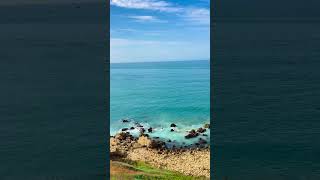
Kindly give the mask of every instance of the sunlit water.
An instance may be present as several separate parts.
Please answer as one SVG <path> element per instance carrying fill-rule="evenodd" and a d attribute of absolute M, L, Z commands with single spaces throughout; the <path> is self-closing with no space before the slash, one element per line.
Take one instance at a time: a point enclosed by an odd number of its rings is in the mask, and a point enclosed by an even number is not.
<path fill-rule="evenodd" d="M 210 72 L 209 61 L 183 61 L 179 62 L 136 63 L 116 64 L 111 64 L 111 94 L 110 103 L 111 113 L 110 132 L 112 136 L 123 128 L 135 127 L 136 123 L 140 123 L 146 130 L 151 126 L 154 132 L 148 134 L 152 137 L 157 137 L 171 140 L 177 143 L 184 143 L 188 144 L 197 141 L 199 137 L 187 140 L 184 137 L 189 130 L 199 128 L 210 121 L 210 115 L 209 111 L 210 105 Z M 140 131 L 136 128 L 128 131 L 134 135 L 138 135 Z M 204 139 L 208 139 L 210 133 L 207 129 L 206 136 L 200 136 Z M 121 119 L 130 119 L 129 123 L 123 123 Z M 169 127 L 173 123 L 178 126 L 174 128 Z M 170 129 L 174 129 L 173 133 Z"/>

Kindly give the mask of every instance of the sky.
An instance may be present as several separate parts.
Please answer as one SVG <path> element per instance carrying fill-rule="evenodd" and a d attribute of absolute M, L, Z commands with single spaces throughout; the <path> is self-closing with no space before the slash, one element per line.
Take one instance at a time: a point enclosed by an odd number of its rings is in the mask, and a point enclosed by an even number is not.
<path fill-rule="evenodd" d="M 191 60 L 209 60 L 210 54 L 210 0 L 110 0 L 110 58 L 111 63 L 130 62 L 174 61 Z"/>

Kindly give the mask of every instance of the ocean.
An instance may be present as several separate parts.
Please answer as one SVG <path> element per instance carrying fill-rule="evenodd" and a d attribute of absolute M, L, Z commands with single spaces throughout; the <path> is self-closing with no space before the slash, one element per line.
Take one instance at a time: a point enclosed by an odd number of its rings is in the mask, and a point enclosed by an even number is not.
<path fill-rule="evenodd" d="M 233 19 L 233 21 L 217 21 L 214 33 L 214 46 L 213 72 L 214 101 L 212 105 L 214 113 L 213 135 L 213 168 L 216 179 L 256 179 L 320 179 L 320 120 L 320 70 L 320 23 L 311 19 L 297 21 L 293 19 L 280 21 L 273 19 L 267 21 L 258 19 L 251 20 Z"/>
<path fill-rule="evenodd" d="M 204 126 L 204 124 L 210 122 L 210 66 L 209 61 L 177 61 L 173 62 L 155 62 L 133 63 L 117 63 L 111 64 L 110 87 L 110 132 L 112 136 L 123 128 L 130 128 L 135 121 L 147 128 L 152 127 L 154 132 L 149 134 L 152 137 L 157 137 L 171 140 L 179 143 L 183 142 L 187 144 L 193 143 L 196 140 L 185 140 L 186 131 Z M 170 125 L 173 123 L 177 125 L 174 132 L 171 131 Z M 123 123 L 121 119 L 131 119 L 131 123 Z M 202 137 L 206 139 L 210 137 L 210 132 L 207 130 L 207 137 Z M 136 129 L 131 131 L 132 134 L 137 134 L 138 130 Z"/>

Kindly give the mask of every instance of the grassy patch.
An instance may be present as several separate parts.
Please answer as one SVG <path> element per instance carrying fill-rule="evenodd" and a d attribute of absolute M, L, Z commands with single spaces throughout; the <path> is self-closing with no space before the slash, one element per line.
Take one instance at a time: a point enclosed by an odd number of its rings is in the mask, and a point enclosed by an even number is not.
<path fill-rule="evenodd" d="M 139 162 L 125 162 L 112 161 L 110 162 L 111 170 L 111 180 L 204 180 L 207 178 L 200 177 L 196 177 L 186 176 L 180 173 L 175 172 L 157 168 L 155 168 L 145 163 Z"/>

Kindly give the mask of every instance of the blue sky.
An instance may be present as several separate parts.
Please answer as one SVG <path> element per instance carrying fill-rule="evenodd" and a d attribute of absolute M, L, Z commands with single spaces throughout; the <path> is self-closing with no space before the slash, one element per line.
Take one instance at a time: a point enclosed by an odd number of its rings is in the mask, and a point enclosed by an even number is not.
<path fill-rule="evenodd" d="M 208 60 L 210 55 L 210 0 L 110 0 L 111 8 L 110 16 L 111 20 L 110 39 L 110 54 L 112 63 L 123 62 L 137 62 L 183 60 Z"/>

